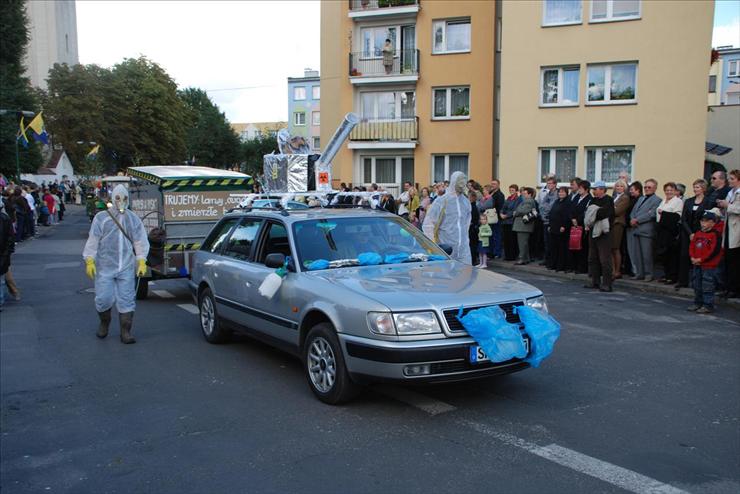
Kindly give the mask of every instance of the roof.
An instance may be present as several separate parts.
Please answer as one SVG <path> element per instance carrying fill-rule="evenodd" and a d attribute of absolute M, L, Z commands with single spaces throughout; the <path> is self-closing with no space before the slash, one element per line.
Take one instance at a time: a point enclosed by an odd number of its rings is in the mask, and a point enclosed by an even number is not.
<path fill-rule="evenodd" d="M 52 154 L 51 158 L 46 168 L 53 169 L 57 168 L 58 164 L 65 152 L 64 150 L 54 150 Z M 54 173 L 53 171 L 52 174 Z"/>
<path fill-rule="evenodd" d="M 709 142 L 705 142 L 705 152 L 709 154 L 720 156 L 724 155 L 732 151 L 732 148 Z"/>

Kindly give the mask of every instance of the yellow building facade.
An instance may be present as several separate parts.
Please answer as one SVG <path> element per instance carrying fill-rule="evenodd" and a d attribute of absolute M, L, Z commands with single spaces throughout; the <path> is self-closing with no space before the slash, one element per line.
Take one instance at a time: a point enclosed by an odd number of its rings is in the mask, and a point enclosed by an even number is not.
<path fill-rule="evenodd" d="M 622 169 L 628 171 L 633 180 L 657 179 L 661 185 L 669 180 L 689 185 L 703 174 L 707 105 L 707 72 L 709 68 L 713 17 L 713 1 L 615 1 L 607 0 L 598 2 L 503 2 L 499 154 L 499 175 L 505 183 L 540 184 L 544 175 L 554 172 L 562 182 L 573 176 L 612 183 Z"/>
<path fill-rule="evenodd" d="M 362 120 L 334 160 L 333 186 L 343 182 L 367 186 L 375 182 L 395 194 L 406 180 L 422 187 L 448 178 L 453 171 L 462 170 L 475 179 L 488 181 L 493 176 L 494 54 L 495 3 L 482 1 L 342 0 L 321 2 L 321 90 L 323 94 L 321 142 L 326 144 L 345 114 L 354 111 Z"/>

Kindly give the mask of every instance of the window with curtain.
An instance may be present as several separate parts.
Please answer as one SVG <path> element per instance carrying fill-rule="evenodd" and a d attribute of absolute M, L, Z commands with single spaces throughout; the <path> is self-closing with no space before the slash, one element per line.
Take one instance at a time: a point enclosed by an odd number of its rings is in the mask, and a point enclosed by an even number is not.
<path fill-rule="evenodd" d="M 400 93 L 401 119 L 410 119 L 415 117 L 415 91 L 406 91 Z"/>
<path fill-rule="evenodd" d="M 294 100 L 296 101 L 305 100 L 306 98 L 306 88 L 301 86 L 297 86 L 299 87 L 294 87 Z"/>
<path fill-rule="evenodd" d="M 553 174 L 557 177 L 560 183 L 566 183 L 576 176 L 576 162 L 577 148 L 544 148 L 540 149 L 540 180 L 544 183 L 544 177 Z"/>
<path fill-rule="evenodd" d="M 375 158 L 375 183 L 396 183 L 396 158 Z"/>
<path fill-rule="evenodd" d="M 632 175 L 634 147 L 604 147 L 602 148 L 587 148 L 586 155 L 586 179 L 592 182 L 599 180 L 609 183 L 614 183 L 618 178 L 620 172 L 625 171 Z"/>
<path fill-rule="evenodd" d="M 579 83 L 580 67 L 552 67 L 542 69 L 541 74 L 541 105 L 546 106 L 568 106 L 577 105 L 579 101 Z"/>
<path fill-rule="evenodd" d="M 543 25 L 554 25 L 580 23 L 582 19 L 582 4 L 581 0 L 543 0 Z"/>
<path fill-rule="evenodd" d="M 363 45 L 363 57 L 378 57 L 382 56 L 382 50 L 386 39 L 390 39 L 393 47 L 397 50 L 399 49 L 397 36 L 398 26 L 386 26 L 382 27 L 378 27 L 362 28 L 361 34 Z"/>
<path fill-rule="evenodd" d="M 401 183 L 408 182 L 414 184 L 414 158 L 401 158 Z"/>
<path fill-rule="evenodd" d="M 442 119 L 469 118 L 470 112 L 470 87 L 450 87 L 448 88 L 434 88 L 433 115 L 434 119 Z"/>
<path fill-rule="evenodd" d="M 316 100 L 320 100 L 320 86 L 312 86 L 312 99 Z"/>
<path fill-rule="evenodd" d="M 636 101 L 637 93 L 637 63 L 625 63 L 619 64 L 590 65 L 587 71 L 588 103 L 630 103 Z"/>
<path fill-rule="evenodd" d="M 316 111 L 312 112 L 312 125 L 318 126 L 319 124 L 320 126 L 320 113 L 319 111 Z"/>
<path fill-rule="evenodd" d="M 451 155 L 449 158 L 449 176 L 453 173 L 458 171 L 468 174 L 468 155 Z"/>
<path fill-rule="evenodd" d="M 363 158 L 363 181 L 367 184 L 372 183 L 372 158 Z"/>
<path fill-rule="evenodd" d="M 433 158 L 433 168 L 432 172 L 433 180 L 435 183 L 448 180 L 453 172 L 460 171 L 468 175 L 469 165 L 469 159 L 468 155 L 435 155 Z"/>
<path fill-rule="evenodd" d="M 443 53 L 466 52 L 471 50 L 471 22 L 469 18 L 463 19 L 438 20 L 433 22 L 433 53 Z"/>
<path fill-rule="evenodd" d="M 396 93 L 392 92 L 368 92 L 362 94 L 361 98 L 362 102 L 361 114 L 363 119 L 373 120 L 396 119 Z"/>
<path fill-rule="evenodd" d="M 592 0 L 591 5 L 591 13 L 590 20 L 593 22 L 623 20 L 634 19 L 640 17 L 641 9 L 641 4 L 640 0 Z"/>

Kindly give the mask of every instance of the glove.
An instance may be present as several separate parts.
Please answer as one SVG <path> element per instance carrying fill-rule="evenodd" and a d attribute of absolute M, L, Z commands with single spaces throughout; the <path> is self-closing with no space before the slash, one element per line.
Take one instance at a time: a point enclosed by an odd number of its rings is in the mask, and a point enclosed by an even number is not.
<path fill-rule="evenodd" d="M 141 277 L 145 275 L 147 270 L 146 261 L 145 259 L 138 259 L 137 262 L 137 266 L 136 273 L 137 277 Z"/>
<path fill-rule="evenodd" d="M 85 259 L 86 267 L 86 273 L 89 278 L 94 279 L 96 275 L 96 268 L 94 258 L 90 257 L 89 257 Z"/>

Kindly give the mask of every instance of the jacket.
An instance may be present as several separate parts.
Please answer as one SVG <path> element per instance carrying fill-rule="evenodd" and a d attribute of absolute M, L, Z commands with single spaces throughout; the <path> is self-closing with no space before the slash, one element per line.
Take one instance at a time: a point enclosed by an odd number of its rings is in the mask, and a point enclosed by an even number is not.
<path fill-rule="evenodd" d="M 700 230 L 695 233 L 689 247 L 689 252 L 690 258 L 699 258 L 701 261 L 700 266 L 704 269 L 713 269 L 718 267 L 722 254 L 721 235 L 715 228 L 707 232 Z"/>
<path fill-rule="evenodd" d="M 579 197 L 572 202 L 573 206 L 571 210 L 571 219 L 575 219 L 579 226 L 584 226 L 584 218 L 585 212 L 590 203 L 591 203 L 592 197 L 589 193 L 583 197 L 577 196 Z"/>
<path fill-rule="evenodd" d="M 550 234 L 557 236 L 568 235 L 571 224 L 571 210 L 572 204 L 568 197 L 557 200 L 553 205 L 550 211 L 549 224 Z M 565 228 L 565 232 L 560 232 L 561 227 Z"/>
<path fill-rule="evenodd" d="M 593 198 L 584 217 L 584 224 L 591 229 L 591 234 L 592 238 L 597 238 L 610 231 L 614 220 L 614 205 L 612 197 L 605 195 L 600 198 Z M 587 222 L 586 217 L 590 217 Z"/>
<path fill-rule="evenodd" d="M 533 220 L 526 223 L 521 218 L 536 208 L 536 204 L 534 198 L 526 198 L 519 204 L 514 212 L 514 221 L 512 230 L 516 232 L 524 232 L 533 233 L 535 226 L 535 221 Z"/>
<path fill-rule="evenodd" d="M 627 225 L 627 213 L 630 207 L 630 199 L 628 194 L 624 192 L 614 203 L 614 224 Z"/>
<path fill-rule="evenodd" d="M 684 201 L 684 204 L 681 217 L 681 228 L 683 233 L 687 236 L 689 236 L 699 230 L 700 230 L 700 219 L 706 209 L 707 202 L 706 197 L 704 199 L 698 206 L 695 211 L 694 208 L 695 198 L 693 197 Z"/>
<path fill-rule="evenodd" d="M 631 228 L 632 234 L 637 236 L 654 238 L 656 235 L 656 211 L 661 202 L 661 198 L 655 194 L 648 196 L 644 195 L 637 199 L 630 215 L 630 220 L 636 219 L 638 224 Z"/>
<path fill-rule="evenodd" d="M 9 216 L 4 212 L 4 208 L 0 208 L 0 276 L 4 275 L 8 270 L 10 265 L 10 257 L 14 250 L 15 245 L 12 222 Z M 4 289 L 1 285 L 0 289 Z"/>
<path fill-rule="evenodd" d="M 726 238 L 725 242 L 727 243 L 728 248 L 733 249 L 740 247 L 740 190 L 737 190 L 727 208 L 727 219 L 724 234 Z"/>
<path fill-rule="evenodd" d="M 499 212 L 507 215 L 507 218 L 501 220 L 504 225 L 505 224 L 512 225 L 514 221 L 514 213 L 517 207 L 522 201 L 522 196 L 518 195 L 512 200 L 506 198 L 502 207 Z"/>
<path fill-rule="evenodd" d="M 554 203 L 558 200 L 557 189 L 553 189 L 552 191 L 548 191 L 545 188 L 541 193 L 538 199 L 539 209 L 543 223 L 545 224 L 549 224 L 549 217 L 551 209 Z"/>

